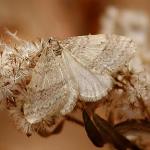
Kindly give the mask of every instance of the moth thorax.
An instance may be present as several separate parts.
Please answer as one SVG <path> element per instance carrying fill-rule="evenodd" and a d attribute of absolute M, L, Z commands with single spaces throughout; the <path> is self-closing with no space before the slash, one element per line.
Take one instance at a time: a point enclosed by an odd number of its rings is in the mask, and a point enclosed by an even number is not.
<path fill-rule="evenodd" d="M 55 40 L 57 39 L 50 38 L 49 41 L 50 46 L 52 49 L 55 55 L 56 56 L 61 55 L 62 51 L 62 47 L 60 46 L 59 41 Z"/>

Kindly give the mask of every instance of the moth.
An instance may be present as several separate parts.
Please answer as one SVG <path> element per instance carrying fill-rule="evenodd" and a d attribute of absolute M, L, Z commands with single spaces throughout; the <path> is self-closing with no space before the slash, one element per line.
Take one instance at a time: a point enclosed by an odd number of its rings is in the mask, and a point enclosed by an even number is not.
<path fill-rule="evenodd" d="M 3 51 L 1 59 L 2 61 L 1 68 L 1 94 L 6 103 L 8 110 L 15 120 L 19 128 L 27 134 L 29 134 L 35 131 L 41 134 L 41 131 L 44 126 L 51 127 L 55 122 L 55 118 L 66 115 L 73 111 L 78 101 L 85 102 L 95 102 L 99 101 L 106 96 L 113 86 L 113 75 L 123 68 L 130 60 L 134 55 L 136 47 L 133 41 L 127 37 L 115 35 L 100 34 L 98 35 L 92 35 L 72 37 L 61 41 L 50 37 L 49 41 L 40 41 L 40 43 L 34 43 L 22 41 L 23 45 L 6 47 L 1 44 Z M 2 82 L 5 81 L 5 84 Z"/>

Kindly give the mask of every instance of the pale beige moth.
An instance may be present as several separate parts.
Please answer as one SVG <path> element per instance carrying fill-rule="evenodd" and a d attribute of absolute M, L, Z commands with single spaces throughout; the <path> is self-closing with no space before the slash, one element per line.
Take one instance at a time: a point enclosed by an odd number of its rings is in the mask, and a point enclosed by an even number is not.
<path fill-rule="evenodd" d="M 76 104 L 79 100 L 85 102 L 94 102 L 99 101 L 106 96 L 113 86 L 113 79 L 112 75 L 119 71 L 128 63 L 135 53 L 135 46 L 132 40 L 123 36 L 99 34 L 100 35 L 92 35 L 72 37 L 61 41 L 52 38 L 48 41 L 42 41 L 35 43 L 21 41 L 22 44 L 7 47 L 6 45 L 1 43 L 1 48 L 3 51 L 1 58 L 1 96 L 3 99 L 7 99 L 7 105 L 9 105 L 10 112 L 15 116 L 18 125 L 26 132 L 32 129 L 34 125 L 44 121 L 45 120 L 53 120 L 52 118 L 59 116 L 63 116 L 73 111 Z M 10 105 L 11 102 L 14 101 L 14 106 Z M 8 85 L 4 86 L 7 82 Z"/>

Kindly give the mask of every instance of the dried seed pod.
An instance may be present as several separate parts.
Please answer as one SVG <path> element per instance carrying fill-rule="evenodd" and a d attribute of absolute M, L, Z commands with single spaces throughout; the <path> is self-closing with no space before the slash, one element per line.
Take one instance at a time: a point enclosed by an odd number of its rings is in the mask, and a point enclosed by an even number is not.
<path fill-rule="evenodd" d="M 104 146 L 103 145 L 108 143 L 113 145 L 116 148 L 120 150 L 125 150 L 130 149 L 135 150 L 139 150 L 141 149 L 134 144 L 128 140 L 118 132 L 117 131 L 112 125 L 97 115 L 95 114 L 92 116 L 93 122 L 90 118 L 87 112 L 84 109 L 83 114 L 83 118 L 85 125 L 86 132 L 88 136 L 95 146 L 100 147 Z"/>

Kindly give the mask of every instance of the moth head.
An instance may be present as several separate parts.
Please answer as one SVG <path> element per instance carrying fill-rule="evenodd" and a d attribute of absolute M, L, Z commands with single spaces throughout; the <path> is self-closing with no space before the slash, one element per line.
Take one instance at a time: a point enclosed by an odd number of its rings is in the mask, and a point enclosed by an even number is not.
<path fill-rule="evenodd" d="M 53 38 L 51 38 L 48 40 L 49 46 L 53 51 L 55 55 L 56 56 L 61 55 L 62 51 L 62 47 L 60 46 L 59 41 Z"/>

